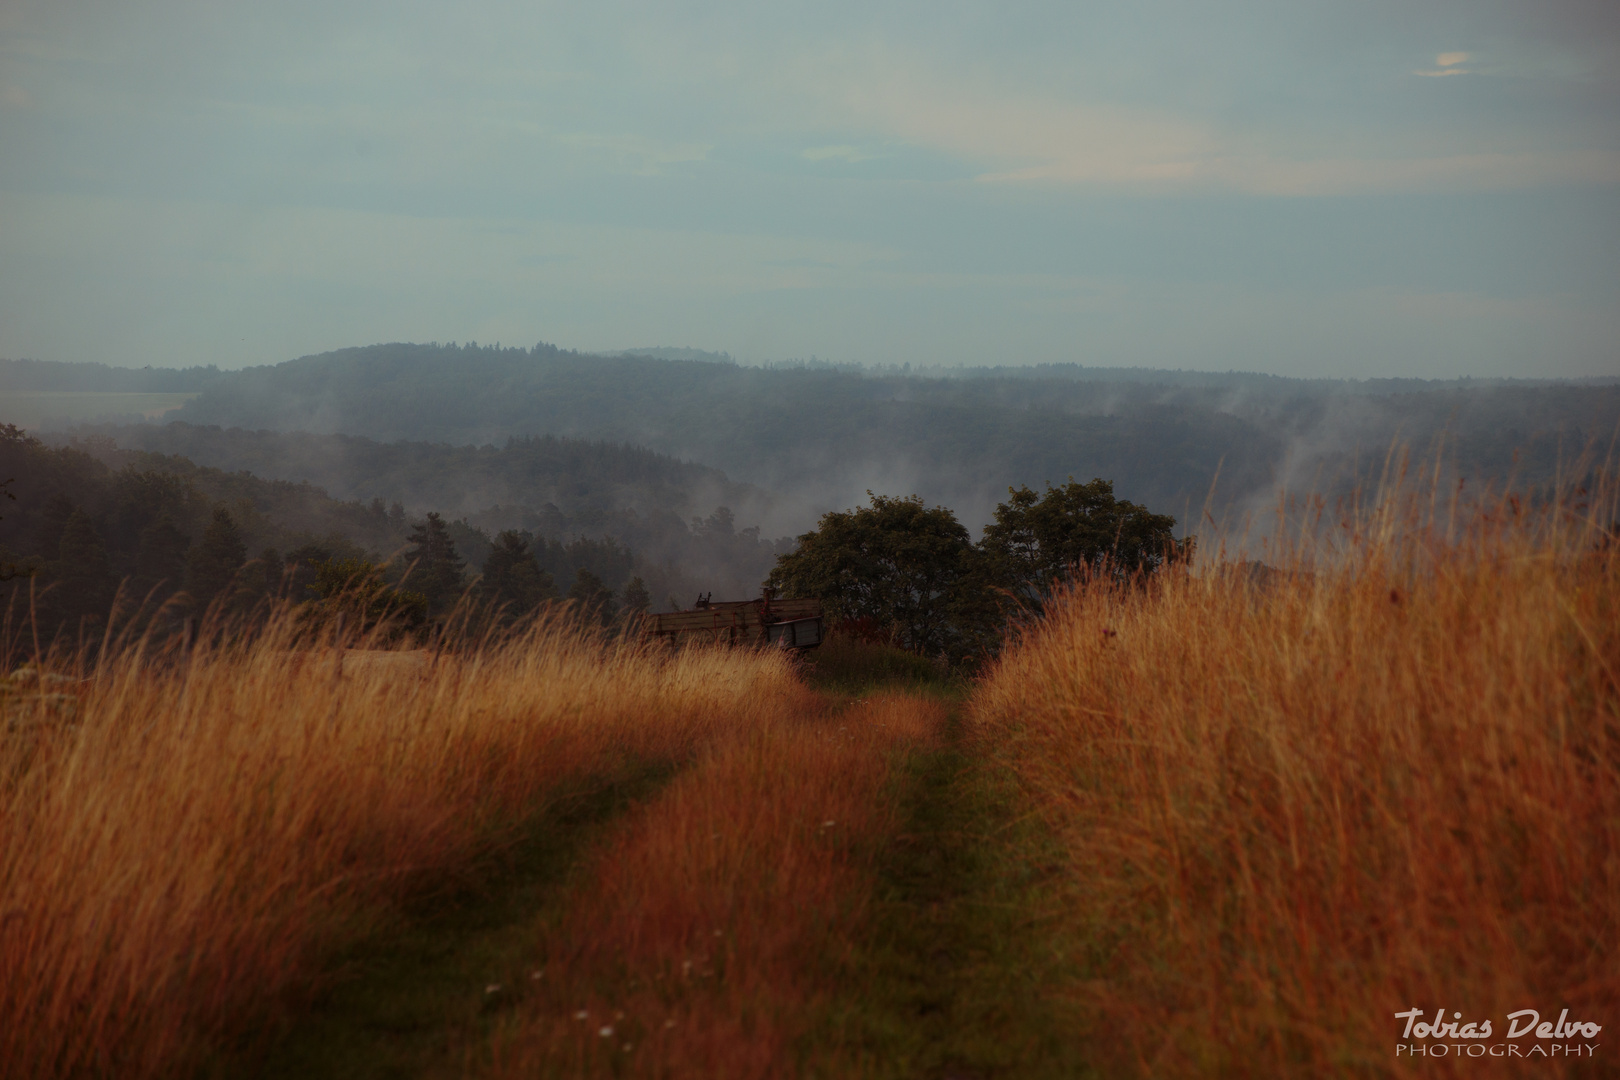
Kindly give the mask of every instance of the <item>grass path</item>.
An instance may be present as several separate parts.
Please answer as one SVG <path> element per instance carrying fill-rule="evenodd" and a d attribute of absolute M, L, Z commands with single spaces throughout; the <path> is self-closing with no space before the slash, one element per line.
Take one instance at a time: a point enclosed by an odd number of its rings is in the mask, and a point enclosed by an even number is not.
<path fill-rule="evenodd" d="M 957 696 L 941 740 L 914 753 L 884 796 L 897 801 L 900 830 L 883 839 L 873 906 L 830 1004 L 824 1004 L 796 1054 L 801 1075 L 983 1080 L 995 1077 L 1084 1076 L 1074 1028 L 1044 994 L 1062 960 L 1043 939 L 1040 914 L 1057 904 L 1039 867 L 1049 864 L 1039 834 L 1010 810 L 1009 794 L 965 743 Z M 526 994 L 524 964 L 541 953 L 541 935 L 567 904 L 579 870 L 610 836 L 628 808 L 655 797 L 670 773 L 649 771 L 593 790 L 544 813 L 478 884 L 405 911 L 401 922 L 343 960 L 309 1009 L 277 1037 L 239 1051 L 213 1071 L 216 1076 L 380 1078 L 458 1076 L 481 1070 L 496 1025 Z M 846 708 L 854 694 L 842 686 L 825 695 L 829 714 Z M 915 688 L 937 703 L 941 688 Z"/>
<path fill-rule="evenodd" d="M 264 1080 L 373 1080 L 464 1075 L 469 1054 L 481 1049 L 493 1021 L 518 998 L 514 991 L 529 973 L 521 969 L 523 958 L 534 955 L 541 927 L 567 894 L 571 874 L 584 854 L 630 807 L 653 796 L 673 773 L 662 768 L 645 768 L 584 788 L 535 817 L 479 879 L 448 895 L 420 901 L 401 913 L 400 923 L 340 960 L 328 985 L 287 1029 L 256 1045 L 243 1046 L 210 1071 L 219 1078 L 251 1076 Z"/>
<path fill-rule="evenodd" d="M 952 711 L 941 747 L 914 756 L 902 789 L 905 829 L 893 838 L 880 864 L 879 906 L 844 995 L 808 1053 L 813 1075 L 978 1080 L 995 1077 L 1085 1077 L 1077 1023 L 1046 997 L 1045 988 L 1059 980 L 1062 962 L 1043 934 L 1043 915 L 1061 901 L 1048 886 L 1048 853 L 1038 829 L 1014 816 L 1006 783 L 999 783 L 967 745 L 959 710 Z"/>

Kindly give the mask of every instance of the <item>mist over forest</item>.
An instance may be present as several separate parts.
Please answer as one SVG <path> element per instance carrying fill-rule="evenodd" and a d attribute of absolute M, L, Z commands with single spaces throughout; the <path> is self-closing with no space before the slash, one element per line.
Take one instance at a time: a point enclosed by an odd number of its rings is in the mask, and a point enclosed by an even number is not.
<path fill-rule="evenodd" d="M 1340 496 L 1378 480 L 1394 444 L 1441 468 L 1443 481 L 1535 489 L 1608 450 L 1620 426 L 1620 387 L 1616 380 L 1546 381 L 1303 380 L 1251 374 L 1089 368 L 1073 365 L 920 370 L 803 363 L 752 368 L 691 349 L 645 349 L 605 357 L 555 348 L 391 344 L 341 350 L 260 368 L 120 369 L 103 365 L 0 361 L 0 401 L 48 410 L 82 394 L 101 413 L 37 421 L 47 444 L 75 447 L 113 468 L 152 468 L 214 478 L 241 476 L 299 484 L 368 526 L 352 539 L 377 550 L 403 541 L 404 516 L 389 525 L 381 508 L 396 505 L 412 519 L 432 510 L 454 521 L 463 554 L 475 570 L 496 533 L 510 528 L 557 543 L 610 540 L 627 554 L 595 563 L 614 589 L 635 573 L 655 584 L 655 596 L 704 589 L 751 595 L 779 555 L 824 512 L 860 504 L 868 492 L 916 495 L 951 508 L 976 533 L 1012 485 L 1111 479 L 1119 496 L 1177 517 L 1182 533 L 1238 528 L 1245 515 L 1264 515 L 1282 491 Z M 145 404 L 166 392 L 179 404 L 156 417 L 119 414 L 120 394 Z M 28 552 L 17 523 L 0 526 L 8 550 Z M 1218 525 L 1199 519 L 1206 504 Z"/>

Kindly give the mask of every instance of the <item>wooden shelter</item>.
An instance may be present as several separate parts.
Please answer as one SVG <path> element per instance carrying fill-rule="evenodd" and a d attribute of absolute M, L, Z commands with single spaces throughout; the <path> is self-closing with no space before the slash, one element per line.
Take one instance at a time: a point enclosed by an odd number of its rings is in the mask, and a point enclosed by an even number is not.
<path fill-rule="evenodd" d="M 773 599 L 768 596 L 751 601 L 713 602 L 703 597 L 693 609 L 647 616 L 647 633 L 673 641 L 719 642 L 804 649 L 819 646 L 824 634 L 823 611 L 820 599 Z"/>

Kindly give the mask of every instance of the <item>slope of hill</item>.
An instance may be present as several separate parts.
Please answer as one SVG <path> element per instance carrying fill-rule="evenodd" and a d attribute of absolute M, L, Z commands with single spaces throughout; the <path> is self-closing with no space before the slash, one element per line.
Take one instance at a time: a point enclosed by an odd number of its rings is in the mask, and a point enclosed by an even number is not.
<path fill-rule="evenodd" d="M 124 448 L 179 455 L 226 471 L 247 471 L 263 477 L 315 483 L 339 499 L 381 498 L 457 516 L 498 505 L 539 508 L 550 502 L 570 516 L 582 518 L 624 510 L 685 515 L 726 505 L 739 509 L 764 506 L 770 497 L 759 488 L 732 482 L 720 471 L 632 445 L 547 436 L 507 438 L 500 447 L 405 441 L 385 443 L 353 435 L 259 431 L 175 422 L 164 425 L 132 425 L 77 429 L 77 433 L 111 436 Z"/>
<path fill-rule="evenodd" d="M 754 523 L 771 510 L 772 498 L 758 488 L 730 481 L 722 472 L 632 446 L 551 437 L 513 438 L 500 448 L 410 442 L 382 443 L 355 436 L 251 431 L 179 423 L 75 428 L 75 440 L 104 440 L 123 449 L 179 458 L 229 474 L 249 473 L 262 478 L 316 485 L 339 500 L 401 504 L 415 516 L 432 509 L 471 527 L 457 538 L 463 554 L 476 567 L 488 551 L 487 537 L 504 529 L 518 529 L 558 541 L 610 538 L 634 552 L 636 570 L 662 590 L 714 591 L 727 596 L 753 596 L 786 542 L 764 537 Z M 619 584 L 633 563 L 626 559 L 623 571 L 601 574 Z M 667 592 L 654 593 L 661 604 Z"/>
<path fill-rule="evenodd" d="M 1177 510 L 1202 500 L 1220 462 L 1235 491 L 1265 486 L 1281 447 L 1268 431 L 1232 415 L 1145 395 L 1111 408 L 1094 387 L 1070 383 L 1061 395 L 1020 380 L 920 379 L 904 375 L 875 377 L 834 369 L 767 369 L 632 357 L 594 357 L 543 347 L 534 350 L 392 345 L 353 349 L 242 372 L 208 387 L 176 415 L 192 423 L 355 434 L 381 440 L 422 439 L 478 444 L 526 434 L 554 434 L 632 442 L 715 466 L 733 477 L 798 496 L 801 502 L 765 526 L 784 531 L 806 525 L 817 510 L 858 502 L 864 489 L 913 491 L 955 507 L 972 527 L 982 524 L 1008 484 L 1104 475 L 1129 497 Z"/>
<path fill-rule="evenodd" d="M 1448 478 L 1538 486 L 1620 430 L 1620 385 L 1609 379 L 1582 383 L 1390 380 L 1362 383 L 1231 373 L 1104 370 L 1060 365 L 950 372 L 808 364 L 761 368 L 650 355 L 593 356 L 542 345 L 531 349 L 395 344 L 348 349 L 210 378 L 175 416 L 192 424 L 480 445 L 540 434 L 627 443 L 707 464 L 736 480 L 790 495 L 739 508 L 737 495 L 698 500 L 680 513 L 728 504 L 772 535 L 801 532 L 819 512 L 863 502 L 865 491 L 914 492 L 952 507 L 970 528 L 982 526 L 1009 486 L 1107 476 L 1122 496 L 1185 519 L 1214 491 L 1216 514 L 1267 507 L 1281 488 L 1340 494 L 1377 474 L 1394 439 L 1428 455 L 1440 442 Z M 478 472 L 474 497 L 454 505 L 507 500 Z M 645 492 L 633 504 L 644 513 L 651 495 Z"/>

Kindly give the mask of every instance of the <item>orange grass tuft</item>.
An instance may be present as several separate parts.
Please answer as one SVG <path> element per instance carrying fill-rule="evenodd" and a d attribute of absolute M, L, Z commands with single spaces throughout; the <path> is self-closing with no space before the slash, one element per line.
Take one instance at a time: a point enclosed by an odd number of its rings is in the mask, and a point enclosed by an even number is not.
<path fill-rule="evenodd" d="M 1620 552 L 1560 506 L 1535 515 L 1509 500 L 1461 525 L 1402 517 L 1392 509 L 1351 525 L 1348 545 L 1301 545 L 1286 572 L 1257 585 L 1251 575 L 1217 571 L 1169 576 L 1143 588 L 1091 581 L 1063 596 L 1043 625 L 1004 658 L 971 705 L 977 738 L 1008 762 L 1068 853 L 1074 901 L 1064 929 L 1095 961 L 1066 991 L 1097 1018 L 1088 1038 L 1104 1068 L 1156 1076 L 1387 1074 L 1409 1067 L 1394 1054 L 1405 1024 L 1392 1016 L 1413 1006 L 1492 1021 L 1501 1044 L 1505 1013 L 1530 1007 L 1555 1020 L 1561 1009 L 1619 1031 L 1620 1014 Z M 1513 1061 L 1425 1059 L 1411 1065 L 1428 1076 L 1514 1069 Z M 1531 1071 L 1556 1076 L 1566 1063 L 1539 1058 Z"/>
<path fill-rule="evenodd" d="M 33 1077 L 91 1072 L 132 1077 L 172 1075 L 283 993 L 308 983 L 329 951 L 364 934 L 399 898 L 467 871 L 562 784 L 616 769 L 628 760 L 688 757 L 717 734 L 758 729 L 804 708 L 808 695 L 782 657 L 767 653 L 688 651 L 666 655 L 592 639 L 554 620 L 502 645 L 416 664 L 358 663 L 354 652 L 340 674 L 336 649 L 292 650 L 293 622 L 285 619 L 244 647 L 199 649 L 188 664 L 151 665 L 136 651 L 111 660 L 80 691 L 72 724 L 58 703 L 43 699 L 12 706 L 10 735 L 0 734 L 0 1045 L 0 1073 Z"/>
<path fill-rule="evenodd" d="M 796 1045 L 833 989 L 871 895 L 875 854 L 898 824 L 898 807 L 887 791 L 904 750 L 930 744 L 945 719 L 942 706 L 898 695 L 880 695 L 831 716 L 775 727 L 722 744 L 627 823 L 554 933 L 535 993 L 495 1042 L 493 1075 L 639 1075 L 742 1080 L 791 1074 Z"/>

